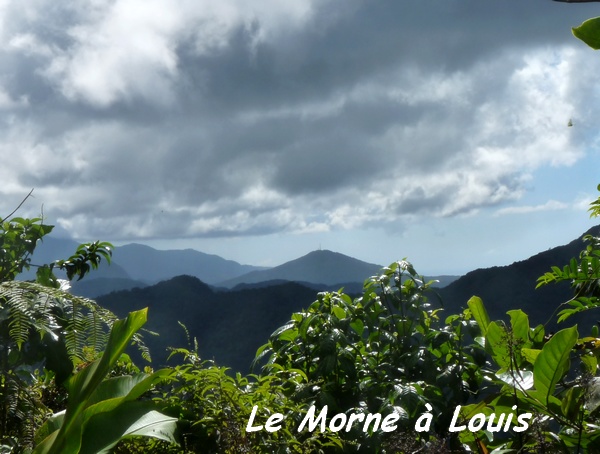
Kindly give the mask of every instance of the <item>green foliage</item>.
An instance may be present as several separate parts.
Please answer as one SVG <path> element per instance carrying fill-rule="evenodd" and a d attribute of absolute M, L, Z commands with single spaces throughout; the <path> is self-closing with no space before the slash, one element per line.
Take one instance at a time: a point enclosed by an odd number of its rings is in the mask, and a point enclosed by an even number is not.
<path fill-rule="evenodd" d="M 146 321 L 146 310 L 131 312 L 126 319 L 117 321 L 113 324 L 104 354 L 97 360 L 88 365 L 70 378 L 66 384 L 69 395 L 66 411 L 55 414 L 45 422 L 36 434 L 37 444 L 33 454 L 74 453 L 93 453 L 108 452 L 121 438 L 131 436 L 148 436 L 174 442 L 174 434 L 176 427 L 176 419 L 162 414 L 156 404 L 150 401 L 136 400 L 143 394 L 169 374 L 168 370 L 159 371 L 150 375 L 142 374 L 105 378 L 117 362 L 134 335 Z"/>
<path fill-rule="evenodd" d="M 598 381 L 597 377 L 600 340 L 598 336 L 598 327 L 593 327 L 591 335 L 580 339 L 577 326 L 562 329 L 555 334 L 544 336 L 544 327 L 530 328 L 527 315 L 520 311 L 509 311 L 510 324 L 500 321 L 491 322 L 480 298 L 472 298 L 468 304 L 479 325 L 481 341 L 496 367 L 493 375 L 488 377 L 491 385 L 488 396 L 481 402 L 462 408 L 463 422 L 476 412 L 530 416 L 530 424 L 527 431 L 498 434 L 494 437 L 486 432 L 487 446 L 502 452 L 598 452 L 600 448 L 600 421 L 596 410 L 600 406 Z M 559 321 L 564 321 L 574 314 L 598 307 L 600 268 L 598 261 L 600 254 L 600 238 L 588 235 L 586 249 L 562 268 L 555 266 L 538 279 L 538 287 L 552 283 L 571 282 L 575 297 L 563 304 L 567 309 L 557 308 Z M 462 442 L 470 446 L 481 441 L 482 435 L 463 433 Z M 598 216 L 599 198 L 591 204 L 592 216 Z"/>
<path fill-rule="evenodd" d="M 16 217 L 11 219 L 0 219 L 0 282 L 12 280 L 25 269 L 29 269 L 31 265 L 31 257 L 39 240 L 44 236 L 52 231 L 52 226 L 44 225 L 41 218 L 27 219 Z"/>
<path fill-rule="evenodd" d="M 353 300 L 342 292 L 322 293 L 306 311 L 294 314 L 289 322 L 274 332 L 268 343 L 258 350 L 256 361 L 264 364 L 263 373 L 267 375 L 280 370 L 301 370 L 311 385 L 302 395 L 303 401 L 332 408 L 333 412 L 396 412 L 401 416 L 399 434 L 410 432 L 426 403 L 433 407 L 434 425 L 429 433 L 412 433 L 412 439 L 399 448 L 394 437 L 384 437 L 377 433 L 360 434 L 354 431 L 344 434 L 344 450 L 383 453 L 386 449 L 413 450 L 429 448 L 437 441 L 437 450 L 450 448 L 468 452 L 587 452 L 600 451 L 600 421 L 596 410 L 600 407 L 600 381 L 596 378 L 600 348 L 597 326 L 589 336 L 580 339 L 576 325 L 545 336 L 544 326 L 531 327 L 528 315 L 519 309 L 508 311 L 509 321 L 491 320 L 481 299 L 475 296 L 468 301 L 468 309 L 440 320 L 440 312 L 429 305 L 430 292 L 409 263 L 402 260 L 366 282 L 363 295 Z M 538 286 L 565 281 L 571 283 L 575 296 L 558 309 L 559 322 L 574 314 L 600 306 L 600 238 L 588 236 L 586 249 L 563 268 L 555 267 L 538 279 Z M 475 415 L 487 417 L 487 429 L 448 433 L 450 414 L 460 404 L 456 425 L 466 425 Z M 593 217 L 599 214 L 600 198 L 590 205 Z"/>
<path fill-rule="evenodd" d="M 70 280 L 77 276 L 80 281 L 91 269 L 97 269 L 102 259 L 110 263 L 112 252 L 112 245 L 107 242 L 98 241 L 79 245 L 75 253 L 66 260 L 59 260 L 50 265 L 50 270 L 54 267 L 65 270 L 68 278 Z"/>
<path fill-rule="evenodd" d="M 32 265 L 31 260 L 34 251 L 39 241 L 53 230 L 53 226 L 44 224 L 42 217 L 29 219 L 10 216 L 4 219 L 0 219 L 0 282 L 12 281 L 22 272 L 29 269 Z M 50 264 L 37 265 L 37 280 L 40 284 L 60 289 L 60 284 L 53 272 L 54 267 L 65 271 L 69 280 L 77 276 L 80 281 L 89 271 L 98 267 L 103 258 L 109 263 L 112 255 L 112 245 L 107 242 L 97 242 L 81 244 L 73 255 L 65 260 L 58 260 Z"/>
<path fill-rule="evenodd" d="M 561 322 L 578 313 L 600 307 L 600 238 L 592 235 L 585 235 L 584 240 L 587 244 L 586 248 L 582 251 L 578 259 L 572 258 L 569 264 L 561 268 L 554 266 L 538 279 L 537 288 L 551 283 L 569 282 L 574 292 L 574 297 L 561 305 L 568 307 L 558 312 L 558 321 Z M 600 196 L 591 205 L 589 210 L 591 217 L 600 217 Z M 600 184 L 597 189 L 600 191 Z"/>
<path fill-rule="evenodd" d="M 67 292 L 68 285 L 54 276 L 54 269 L 64 270 L 69 278 L 82 278 L 103 259 L 109 262 L 112 251 L 109 243 L 96 242 L 79 246 L 75 254 L 66 260 L 59 260 L 49 264 L 35 265 L 30 262 L 36 246 L 54 228 L 43 223 L 43 218 L 27 219 L 13 216 L 15 212 L 0 221 L 0 444 L 3 450 L 26 450 L 34 445 L 34 432 L 63 401 L 64 392 L 60 390 L 60 384 L 72 375 L 74 368 L 79 368 L 91 357 L 97 357 L 107 345 L 109 329 L 117 317 L 91 300 L 74 296 Z M 38 267 L 35 283 L 16 280 L 19 274 L 33 266 Z M 135 332 L 135 339 L 140 343 L 140 336 Z"/>
<path fill-rule="evenodd" d="M 600 197 L 598 197 L 595 201 L 591 202 L 589 210 L 591 218 L 600 217 Z M 600 185 L 598 185 L 596 190 L 600 191 Z"/>
<path fill-rule="evenodd" d="M 305 374 L 298 370 L 277 370 L 272 373 L 261 376 L 252 375 L 245 377 L 238 373 L 233 376 L 228 374 L 226 368 L 219 367 L 208 361 L 199 360 L 196 344 L 195 350 L 173 349 L 172 355 L 183 355 L 184 363 L 172 369 L 171 381 L 161 387 L 155 399 L 168 407 L 164 411 L 178 416 L 180 423 L 179 440 L 184 453 L 202 452 L 207 453 L 318 453 L 328 447 L 341 447 L 341 442 L 334 433 L 298 433 L 296 429 L 306 411 L 306 406 L 292 398 L 306 392 L 308 384 Z M 254 425 L 264 425 L 267 418 L 276 412 L 284 415 L 281 429 L 272 433 L 265 430 L 245 431 L 256 405 Z M 171 445 L 169 452 L 182 452 Z"/>
<path fill-rule="evenodd" d="M 587 45 L 596 50 L 600 49 L 600 17 L 595 17 L 597 18 L 592 18 L 585 21 L 579 26 L 572 29 L 573 35 L 587 44 Z"/>
<path fill-rule="evenodd" d="M 426 404 L 431 404 L 437 417 L 435 432 L 444 437 L 455 405 L 464 404 L 479 388 L 483 379 L 481 368 L 484 358 L 477 345 L 467 344 L 466 339 L 475 322 L 469 311 L 448 317 L 442 323 L 440 309 L 433 309 L 429 303 L 430 283 L 425 283 L 409 262 L 400 261 L 383 270 L 382 274 L 366 280 L 363 295 L 355 299 L 341 292 L 320 293 L 317 300 L 306 311 L 293 314 L 290 322 L 275 331 L 266 344 L 257 351 L 257 363 L 268 359 L 262 373 L 270 374 L 280 370 L 300 370 L 312 385 L 302 395 L 303 400 L 319 407 L 327 405 L 332 414 L 353 412 L 389 414 L 396 411 L 400 416 L 399 431 L 412 431 L 416 420 L 424 410 Z M 366 452 L 376 452 L 385 443 L 380 434 L 352 430 L 344 436 L 348 448 Z M 417 434 L 423 444 L 429 442 L 435 433 Z"/>
<path fill-rule="evenodd" d="M 597 417 L 590 409 L 588 395 L 596 387 L 595 381 L 590 379 L 590 372 L 596 374 L 598 352 L 586 347 L 583 341 L 578 339 L 578 331 L 576 326 L 564 329 L 549 337 L 544 337 L 543 327 L 530 328 L 526 314 L 509 310 L 512 322 L 508 325 L 501 321 L 491 323 L 484 335 L 486 349 L 496 365 L 495 373 L 488 377 L 491 385 L 489 393 L 483 401 L 466 406 L 462 410 L 460 424 L 466 423 L 469 416 L 479 412 L 489 415 L 512 415 L 516 418 L 522 415 L 528 415 L 528 424 L 525 431 L 479 435 L 487 438 L 487 446 L 503 452 L 539 452 L 546 448 L 553 452 L 573 452 L 573 448 L 598 449 L 600 434 Z M 474 446 L 478 436 L 464 431 L 462 441 L 465 445 Z M 587 371 L 582 375 L 575 376 L 576 364 Z M 482 314 L 484 309 L 479 301 L 469 303 L 479 305 L 477 312 Z"/>

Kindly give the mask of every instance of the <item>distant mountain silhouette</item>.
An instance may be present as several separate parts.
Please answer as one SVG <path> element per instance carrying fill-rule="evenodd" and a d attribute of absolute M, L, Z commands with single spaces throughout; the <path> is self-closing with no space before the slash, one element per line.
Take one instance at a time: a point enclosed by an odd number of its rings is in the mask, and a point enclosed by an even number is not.
<path fill-rule="evenodd" d="M 180 275 L 193 275 L 207 283 L 212 284 L 244 274 L 254 270 L 262 270 L 266 268 L 240 264 L 215 255 L 207 254 L 192 249 L 178 250 L 159 250 L 136 243 L 115 247 L 110 265 L 106 261 L 102 261 L 99 268 L 93 271 L 82 281 L 73 283 L 73 292 L 82 296 L 93 297 L 113 291 L 154 284 Z M 40 265 L 67 258 L 76 252 L 79 243 L 71 239 L 47 237 L 37 245 L 31 264 Z M 21 279 L 35 279 L 36 269 L 33 265 L 30 270 L 22 273 Z M 57 271 L 58 277 L 65 278 L 65 274 Z"/>
<path fill-rule="evenodd" d="M 253 284 L 261 282 L 277 280 L 312 283 L 330 286 L 342 283 L 357 282 L 361 283 L 370 276 L 378 273 L 383 268 L 379 265 L 369 263 L 338 253 L 327 250 L 317 250 L 299 258 L 266 270 L 253 271 L 235 278 L 221 282 L 220 285 L 230 288 L 240 284 Z"/>
<path fill-rule="evenodd" d="M 111 264 L 102 261 L 98 270 L 94 270 L 82 281 L 73 283 L 73 293 L 92 298 L 115 291 L 147 286 L 182 275 L 194 276 L 209 285 L 230 288 L 267 287 L 276 282 L 296 282 L 319 291 L 337 290 L 342 287 L 349 293 L 356 293 L 361 291 L 364 280 L 380 271 L 381 266 L 365 262 L 339 253 L 328 251 L 314 251 L 304 256 L 273 268 L 269 268 L 246 265 L 214 255 L 200 252 L 192 249 L 178 250 L 160 250 L 144 245 L 133 243 L 114 248 Z M 65 259 L 75 253 L 79 243 L 71 239 L 55 238 L 48 236 L 37 246 L 32 263 L 37 264 L 50 263 L 59 259 Z M 438 276 L 431 279 L 438 279 L 440 288 L 456 279 L 456 276 Z M 21 275 L 21 279 L 35 279 L 36 268 L 32 268 Z M 59 277 L 65 278 L 64 273 L 58 272 Z"/>
<path fill-rule="evenodd" d="M 537 279 L 554 266 L 563 267 L 574 257 L 578 257 L 586 245 L 582 239 L 586 234 L 600 235 L 600 225 L 589 230 L 577 239 L 565 245 L 553 248 L 507 266 L 479 269 L 470 272 L 438 291 L 449 314 L 466 306 L 468 299 L 474 295 L 481 297 L 492 319 L 507 319 L 506 312 L 512 309 L 521 309 L 528 314 L 532 325 L 546 322 L 558 306 L 572 297 L 573 293 L 568 283 L 550 284 L 536 289 Z M 585 316 L 570 320 L 590 325 L 588 312 Z M 558 328 L 552 319 L 548 326 L 554 329 Z"/>
<path fill-rule="evenodd" d="M 247 265 L 242 265 L 237 262 L 225 259 L 216 255 L 203 253 L 192 249 L 178 250 L 158 250 L 148 246 L 134 243 L 115 248 L 112 259 L 127 270 L 131 278 L 148 283 L 154 283 L 180 275 L 189 275 L 197 277 L 206 283 L 213 284 L 242 275 L 254 270 L 260 270 L 264 268 Z"/>
<path fill-rule="evenodd" d="M 120 278 L 86 278 L 80 281 L 74 281 L 70 284 L 72 285 L 71 293 L 88 298 L 94 299 L 102 295 L 108 294 L 115 291 L 127 290 L 135 288 L 143 288 L 149 286 L 146 283 L 128 278 Z"/>
<path fill-rule="evenodd" d="M 341 289 L 346 293 L 351 294 L 358 294 L 362 292 L 363 288 L 363 282 L 356 282 L 340 283 L 331 285 L 314 283 L 302 281 L 290 281 L 282 279 L 275 279 L 277 280 L 262 281 L 255 283 L 241 283 L 230 289 L 223 287 L 219 287 L 224 291 L 229 290 L 234 291 L 252 289 L 259 289 L 284 284 L 290 282 L 294 282 L 300 285 L 311 289 L 316 292 L 329 291 L 337 291 Z"/>

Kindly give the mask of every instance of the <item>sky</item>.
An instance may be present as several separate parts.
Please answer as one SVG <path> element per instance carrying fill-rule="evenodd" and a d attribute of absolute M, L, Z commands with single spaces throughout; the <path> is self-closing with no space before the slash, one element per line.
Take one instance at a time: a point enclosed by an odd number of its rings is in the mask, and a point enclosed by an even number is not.
<path fill-rule="evenodd" d="M 322 247 L 382 265 L 407 257 L 421 273 L 461 274 L 476 268 L 509 264 L 574 239 L 596 223 L 586 213 L 589 202 L 597 197 L 599 176 L 600 55 L 573 37 L 570 28 L 600 13 L 598 4 L 568 4 L 545 0 L 512 1 L 500 0 L 311 0 L 283 2 L 276 0 L 92 0 L 88 2 L 37 0 L 25 2 L 0 0 L 0 214 L 6 217 L 33 188 L 33 194 L 19 210 L 21 216 L 41 215 L 56 227 L 54 235 L 85 241 L 98 239 L 120 244 L 138 241 L 161 249 L 192 248 L 247 264 L 274 266 Z"/>

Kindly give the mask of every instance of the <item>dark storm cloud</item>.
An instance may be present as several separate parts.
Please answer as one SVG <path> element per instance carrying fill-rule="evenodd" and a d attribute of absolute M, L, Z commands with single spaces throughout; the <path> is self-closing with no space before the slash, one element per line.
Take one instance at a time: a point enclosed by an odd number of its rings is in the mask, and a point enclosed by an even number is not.
<path fill-rule="evenodd" d="M 592 8 L 539 0 L 516 2 L 461 0 L 407 2 L 325 1 L 301 4 L 224 2 L 195 4 L 132 0 L 81 8 L 72 3 L 37 2 L 22 10 L 14 3 L 5 8 L 0 55 L 1 152 L 6 163 L 0 173 L 6 194 L 25 193 L 33 186 L 48 212 L 76 234 L 126 238 L 241 235 L 357 226 L 375 219 L 389 221 L 417 214 L 453 215 L 520 197 L 527 174 L 545 163 L 567 166 L 583 155 L 576 136 L 557 128 L 579 111 L 594 111 L 586 98 L 574 95 L 580 85 L 572 76 L 581 59 L 578 44 L 570 35 L 570 28 L 593 14 Z"/>

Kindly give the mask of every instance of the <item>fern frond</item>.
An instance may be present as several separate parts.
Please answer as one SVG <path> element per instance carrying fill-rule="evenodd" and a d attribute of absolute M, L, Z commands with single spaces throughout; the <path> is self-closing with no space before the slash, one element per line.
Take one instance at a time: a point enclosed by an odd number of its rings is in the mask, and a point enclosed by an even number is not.
<path fill-rule="evenodd" d="M 153 361 L 152 360 L 150 351 L 148 347 L 145 343 L 141 334 L 137 333 L 135 333 L 132 338 L 133 344 L 137 345 L 138 349 L 139 350 L 142 357 L 144 359 L 149 362 Z"/>
<path fill-rule="evenodd" d="M 65 342 L 69 356 L 83 360 L 85 359 L 84 348 L 86 345 L 86 336 L 87 326 L 85 314 L 81 312 L 75 307 L 69 315 L 67 326 L 65 328 Z"/>
<path fill-rule="evenodd" d="M 32 310 L 33 306 L 28 294 L 25 290 L 18 287 L 0 285 L 0 306 L 8 320 L 2 320 L 8 322 L 8 328 L 9 336 L 20 350 L 22 346 L 27 340 L 29 335 L 29 331 L 33 324 Z"/>
<path fill-rule="evenodd" d="M 107 338 L 107 334 L 117 317 L 111 312 L 89 299 L 72 295 L 63 290 L 47 287 L 34 282 L 14 281 L 0 282 L 0 314 L 5 313 L 4 317 L 0 317 L 0 324 L 4 319 L 8 324 L 10 341 L 14 342 L 19 348 L 28 340 L 32 330 L 37 331 L 42 338 L 46 333 L 55 338 L 64 337 L 69 356 L 73 359 L 84 357 L 84 347 L 88 347 L 88 340 L 93 339 L 92 347 L 97 352 L 104 348 Z"/>
<path fill-rule="evenodd" d="M 27 301 L 19 298 L 12 298 L 6 301 L 9 311 L 9 335 L 17 345 L 18 349 L 20 350 L 22 346 L 27 340 L 29 336 L 29 330 L 33 323 L 30 309 Z"/>

